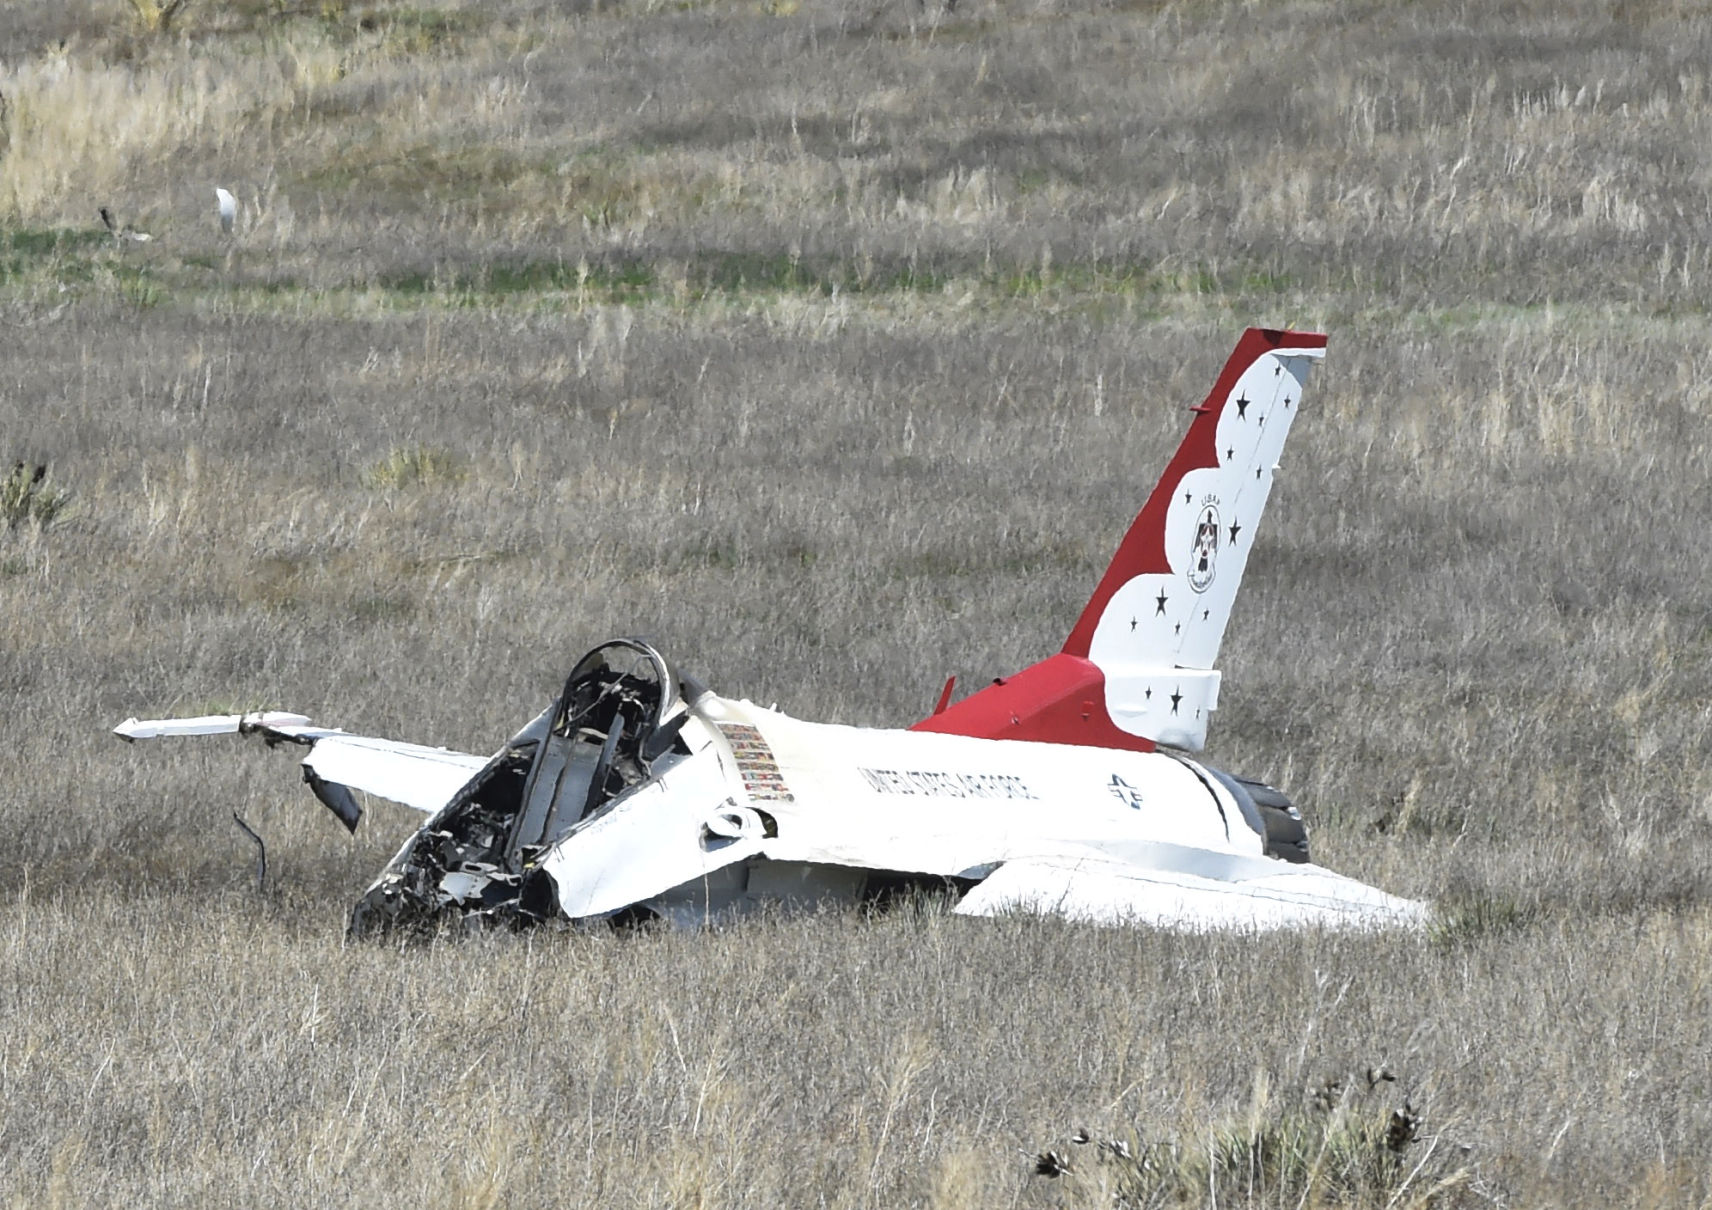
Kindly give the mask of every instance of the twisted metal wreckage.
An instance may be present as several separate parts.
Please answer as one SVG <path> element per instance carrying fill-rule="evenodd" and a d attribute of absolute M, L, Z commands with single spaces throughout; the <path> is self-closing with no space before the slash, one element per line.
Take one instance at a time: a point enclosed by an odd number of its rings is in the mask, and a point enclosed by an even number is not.
<path fill-rule="evenodd" d="M 302 771 L 315 795 L 353 831 L 362 811 L 352 791 L 383 796 L 429 815 L 351 911 L 350 931 L 358 936 L 461 917 L 471 923 L 659 919 L 690 926 L 767 905 L 869 900 L 920 886 L 950 891 L 960 915 L 1037 908 L 1100 921 L 1200 928 L 1409 923 L 1423 919 L 1425 907 L 1311 864 L 1300 814 L 1279 791 L 1194 761 L 1218 698 L 1217 650 L 1308 371 L 1327 343 L 1319 334 L 1251 329 L 1246 331 L 1060 652 L 953 704 L 949 681 L 934 713 L 904 731 L 812 723 L 717 694 L 676 670 L 649 642 L 625 637 L 598 646 L 575 665 L 557 698 L 490 758 L 351 734 L 282 712 L 122 723 L 115 731 L 125 739 L 238 732 L 308 746 Z"/>

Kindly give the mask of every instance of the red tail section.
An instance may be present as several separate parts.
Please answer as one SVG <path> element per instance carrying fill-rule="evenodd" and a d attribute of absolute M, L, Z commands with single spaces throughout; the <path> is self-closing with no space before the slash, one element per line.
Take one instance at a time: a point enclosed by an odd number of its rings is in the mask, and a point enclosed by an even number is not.
<path fill-rule="evenodd" d="M 1148 751 L 1162 743 L 1198 750 L 1217 699 L 1219 675 L 1213 666 L 1253 535 L 1268 497 L 1277 458 L 1299 405 L 1309 365 L 1324 353 L 1324 335 L 1267 329 L 1246 330 L 1206 400 L 1198 407 L 1184 440 L 1127 534 L 1060 653 L 938 711 L 912 730 Z"/>
<path fill-rule="evenodd" d="M 1120 731 L 1112 722 L 1106 710 L 1106 681 L 1102 669 L 1086 658 L 1060 653 L 990 685 L 913 725 L 910 730 L 988 738 L 1026 740 L 1151 752 L 1156 745 L 1146 738 Z"/>

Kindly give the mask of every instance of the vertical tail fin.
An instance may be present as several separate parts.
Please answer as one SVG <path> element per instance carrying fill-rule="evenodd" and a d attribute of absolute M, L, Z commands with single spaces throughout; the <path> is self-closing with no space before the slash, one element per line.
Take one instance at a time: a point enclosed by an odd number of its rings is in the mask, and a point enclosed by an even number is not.
<path fill-rule="evenodd" d="M 1297 411 L 1311 362 L 1324 356 L 1324 335 L 1267 329 L 1245 331 L 1152 494 L 1134 521 L 1060 654 L 924 720 L 919 729 L 1001 738 L 1145 748 L 1160 743 L 1196 750 L 1202 746 L 1210 713 L 1217 707 L 1219 675 L 1214 666 L 1250 546 L 1267 501 L 1280 452 Z"/>
<path fill-rule="evenodd" d="M 1094 662 L 1105 676 L 1107 709 L 1118 730 L 1197 750 L 1203 744 L 1208 714 L 1217 707 L 1218 675 L 1214 666 L 1252 542 L 1267 502 L 1280 452 L 1299 407 L 1309 366 L 1325 353 L 1324 335 L 1252 328 L 1243 335 L 1206 400 L 1198 407 L 1185 439 L 1127 534 L 1063 650 Z"/>
<path fill-rule="evenodd" d="M 1310 361 L 1324 356 L 1324 335 L 1249 329 L 1242 337 L 1207 399 L 1196 409 L 1187 435 L 1129 531 L 1065 645 L 1065 652 L 1094 658 L 1145 649 L 1150 661 L 1203 669 L 1213 667 L 1255 529 L 1266 504 L 1280 452 L 1298 407 Z"/>

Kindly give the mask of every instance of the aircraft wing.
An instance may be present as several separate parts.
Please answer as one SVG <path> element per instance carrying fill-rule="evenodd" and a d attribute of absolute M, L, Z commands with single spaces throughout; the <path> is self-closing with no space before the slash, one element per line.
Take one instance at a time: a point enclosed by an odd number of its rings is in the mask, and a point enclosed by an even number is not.
<path fill-rule="evenodd" d="M 256 734 L 272 745 L 287 741 L 310 748 L 302 763 L 305 779 L 318 798 L 353 831 L 362 811 L 350 791 L 359 790 L 431 814 L 446 804 L 474 775 L 489 763 L 489 758 L 448 749 L 351 734 L 339 729 L 314 726 L 305 715 L 273 711 L 247 714 L 152 720 L 129 719 L 114 729 L 115 734 L 128 741 L 151 738 L 224 734 Z"/>
<path fill-rule="evenodd" d="M 1142 923 L 1189 930 L 1264 929 L 1298 926 L 1355 927 L 1417 924 L 1426 920 L 1426 905 L 1394 896 L 1313 865 L 1282 865 L 1276 861 L 1201 854 L 1219 868 L 1171 868 L 1171 864 L 1141 864 L 1095 856 L 1038 857 L 1007 861 L 969 892 L 954 909 L 955 914 L 989 916 L 1015 910 L 1048 912 L 1104 924 Z"/>

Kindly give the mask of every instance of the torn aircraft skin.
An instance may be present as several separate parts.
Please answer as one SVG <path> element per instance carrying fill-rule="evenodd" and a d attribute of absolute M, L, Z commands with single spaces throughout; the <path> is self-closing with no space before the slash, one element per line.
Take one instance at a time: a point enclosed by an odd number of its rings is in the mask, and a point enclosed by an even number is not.
<path fill-rule="evenodd" d="M 1252 328 L 1244 335 L 1060 652 L 953 704 L 948 687 L 935 713 L 904 731 L 807 722 L 716 694 L 675 670 L 649 642 L 627 637 L 599 645 L 576 664 L 555 700 L 490 758 L 348 734 L 284 712 L 126 723 L 115 729 L 125 739 L 241 732 L 309 747 L 301 765 L 312 791 L 352 830 L 360 814 L 354 789 L 403 803 L 430 815 L 351 910 L 350 932 L 363 935 L 442 924 L 658 919 L 693 926 L 766 907 L 872 900 L 919 887 L 949 892 L 960 915 L 1035 909 L 1103 922 L 1202 928 L 1409 924 L 1425 919 L 1425 907 L 1309 863 L 1301 816 L 1280 792 L 1195 761 L 1218 698 L 1217 650 L 1310 365 L 1325 352 L 1323 335 Z"/>

